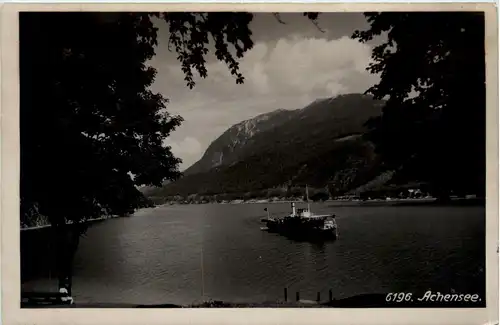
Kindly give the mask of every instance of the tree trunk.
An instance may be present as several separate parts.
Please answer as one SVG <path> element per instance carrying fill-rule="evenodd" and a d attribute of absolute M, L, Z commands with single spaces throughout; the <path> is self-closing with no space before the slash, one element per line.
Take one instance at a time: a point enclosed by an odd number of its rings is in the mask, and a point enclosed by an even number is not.
<path fill-rule="evenodd" d="M 79 242 L 80 233 L 78 225 L 72 224 L 74 225 L 62 225 L 56 226 L 56 240 L 57 244 L 56 248 L 57 252 L 57 263 L 58 285 L 59 292 L 62 289 L 66 289 L 69 296 L 72 296 L 72 281 L 73 261 Z"/>

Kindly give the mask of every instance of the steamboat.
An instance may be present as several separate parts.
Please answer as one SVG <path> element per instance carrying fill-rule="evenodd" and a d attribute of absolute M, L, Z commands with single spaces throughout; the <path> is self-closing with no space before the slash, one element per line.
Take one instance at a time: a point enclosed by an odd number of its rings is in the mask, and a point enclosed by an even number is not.
<path fill-rule="evenodd" d="M 296 210 L 295 202 L 291 202 L 291 212 L 287 215 L 283 217 L 270 217 L 268 208 L 264 209 L 268 214 L 267 218 L 260 219 L 266 226 L 261 228 L 261 230 L 279 234 L 296 239 L 311 240 L 334 240 L 338 239 L 338 227 L 335 218 L 335 214 L 317 215 L 311 212 L 308 196 L 308 191 L 306 187 L 307 203 L 307 208 L 297 208 Z"/>

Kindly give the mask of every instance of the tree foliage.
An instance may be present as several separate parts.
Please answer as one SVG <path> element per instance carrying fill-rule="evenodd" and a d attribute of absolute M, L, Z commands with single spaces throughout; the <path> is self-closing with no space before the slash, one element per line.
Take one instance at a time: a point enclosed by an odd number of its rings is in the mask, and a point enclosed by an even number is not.
<path fill-rule="evenodd" d="M 388 13 L 365 13 L 371 28 L 364 31 L 356 31 L 352 37 L 362 42 L 369 42 L 381 34 L 387 37 L 384 42 L 373 49 L 372 55 L 373 63 L 367 68 L 370 72 L 380 74 L 380 82 L 366 91 L 379 99 L 388 98 L 382 116 L 370 121 L 369 125 L 372 129 L 368 136 L 377 144 L 378 151 L 383 155 L 388 168 L 399 169 L 407 178 L 431 182 L 435 193 L 468 192 L 482 194 L 485 189 L 485 100 L 486 96 L 485 73 L 484 14 L 480 12 L 436 12 Z"/>
<path fill-rule="evenodd" d="M 175 13 L 156 13 L 151 15 L 168 22 L 170 35 L 169 40 L 169 49 L 174 49 L 178 55 L 177 59 L 181 64 L 187 86 L 192 89 L 195 85 L 194 76 L 194 71 L 198 73 L 200 77 L 206 78 L 208 73 L 205 64 L 205 57 L 209 52 L 209 45 L 211 41 L 215 49 L 214 54 L 218 60 L 225 63 L 234 77 L 237 84 L 243 84 L 244 76 L 240 73 L 238 59 L 243 58 L 244 54 L 253 47 L 252 34 L 249 25 L 253 18 L 253 14 L 246 12 L 234 12 L 230 13 L 218 12 L 203 13 L 199 12 Z M 313 24 L 317 25 L 318 13 L 305 12 L 304 16 L 311 20 Z M 275 14 L 277 22 L 285 23 L 279 18 L 279 14 Z"/>
<path fill-rule="evenodd" d="M 52 224 L 110 214 L 122 214 L 144 204 L 144 198 L 134 185 L 159 184 L 166 178 L 173 179 L 178 175 L 177 166 L 179 162 L 161 142 L 181 121 L 180 117 L 169 115 L 165 110 L 166 100 L 159 94 L 152 93 L 148 88 L 154 80 L 155 70 L 143 63 L 154 55 L 155 33 L 151 25 L 145 24 L 141 15 L 120 15 L 119 21 L 107 20 L 97 13 L 21 13 L 20 18 L 21 123 L 21 206 L 24 212 L 36 206 L 41 214 L 48 216 Z"/>

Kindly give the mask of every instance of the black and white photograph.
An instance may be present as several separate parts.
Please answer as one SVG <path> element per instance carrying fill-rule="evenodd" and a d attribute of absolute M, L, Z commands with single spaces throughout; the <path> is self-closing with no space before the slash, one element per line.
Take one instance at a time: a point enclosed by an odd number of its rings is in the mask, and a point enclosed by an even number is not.
<path fill-rule="evenodd" d="M 481 10 L 318 12 L 305 12 L 238 11 L 18 11 L 19 55 L 19 216 L 7 216 L 19 224 L 19 249 L 20 309 L 87 308 L 417 308 L 460 308 L 485 309 L 498 302 L 491 300 L 486 278 L 495 272 L 485 256 L 498 248 L 487 245 L 488 226 L 487 209 L 496 180 L 487 177 L 488 166 L 487 129 L 488 112 L 499 107 L 487 107 L 487 77 L 488 73 L 485 12 Z"/>

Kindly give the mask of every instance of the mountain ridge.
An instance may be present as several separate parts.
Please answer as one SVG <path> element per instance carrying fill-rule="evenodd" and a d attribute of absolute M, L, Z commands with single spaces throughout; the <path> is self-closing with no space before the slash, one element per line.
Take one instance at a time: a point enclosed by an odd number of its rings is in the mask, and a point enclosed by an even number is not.
<path fill-rule="evenodd" d="M 257 133 L 265 131 L 274 125 L 273 123 L 279 123 L 284 122 L 287 118 L 293 114 L 294 110 L 278 109 L 270 112 L 261 114 L 233 125 L 229 128 L 208 146 L 203 155 L 200 159 L 184 171 L 185 175 L 193 174 L 207 171 L 211 168 L 223 165 L 228 161 L 228 155 L 231 162 L 231 155 L 238 151 L 238 147 L 244 146 L 247 140 Z M 223 164 L 224 157 L 226 160 Z"/>
<path fill-rule="evenodd" d="M 163 196 L 199 194 L 214 195 L 222 193 L 240 193 L 305 183 L 321 188 L 329 187 L 331 193 L 344 193 L 369 182 L 380 174 L 381 161 L 375 152 L 374 146 L 363 137 L 367 130 L 365 123 L 372 117 L 380 115 L 385 102 L 381 100 L 374 100 L 371 96 L 359 94 L 348 94 L 315 100 L 303 108 L 291 110 L 280 109 L 251 118 L 233 125 L 210 144 L 201 159 L 186 170 L 183 177 L 175 182 L 164 186 L 153 194 L 157 196 Z"/>

